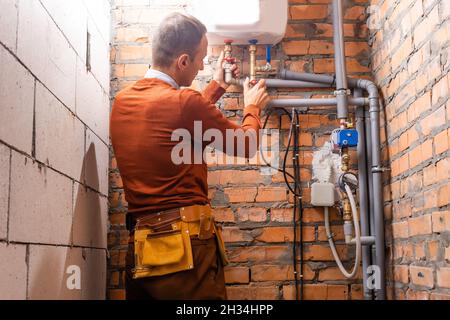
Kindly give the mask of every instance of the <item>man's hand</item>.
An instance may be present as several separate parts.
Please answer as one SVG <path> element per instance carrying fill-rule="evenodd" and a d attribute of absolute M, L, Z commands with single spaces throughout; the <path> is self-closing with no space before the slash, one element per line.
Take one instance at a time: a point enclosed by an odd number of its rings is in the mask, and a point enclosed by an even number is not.
<path fill-rule="evenodd" d="M 224 82 L 224 68 L 223 70 L 224 63 L 224 51 L 222 51 L 218 59 L 215 73 L 213 77 L 213 81 L 214 79 L 220 86 L 226 90 L 230 85 Z M 232 68 L 233 77 L 235 78 L 239 78 L 240 76 L 240 71 L 239 67 L 235 64 Z"/>
<path fill-rule="evenodd" d="M 245 106 L 254 105 L 259 106 L 260 110 L 264 110 L 270 100 L 269 96 L 266 89 L 266 85 L 264 80 L 260 80 L 253 88 L 250 85 L 250 81 L 247 77 L 244 83 L 244 102 Z"/>

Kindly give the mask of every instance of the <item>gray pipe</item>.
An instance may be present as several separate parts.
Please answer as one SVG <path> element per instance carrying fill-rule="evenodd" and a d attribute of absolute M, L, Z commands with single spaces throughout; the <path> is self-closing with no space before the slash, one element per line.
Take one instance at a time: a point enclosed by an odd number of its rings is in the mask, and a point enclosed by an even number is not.
<path fill-rule="evenodd" d="M 357 149 L 358 165 L 359 183 L 360 213 L 361 233 L 362 237 L 370 236 L 369 223 L 369 212 L 367 176 L 367 168 L 366 145 L 365 141 L 366 135 L 364 124 L 364 108 L 356 108 L 356 128 L 360 137 Z M 363 278 L 364 298 L 367 300 L 372 300 L 372 290 L 368 288 L 367 283 L 368 276 L 367 269 L 371 264 L 371 247 L 366 245 L 362 247 L 362 260 Z M 361 89 L 354 89 L 354 97 L 362 97 L 363 93 Z"/>
<path fill-rule="evenodd" d="M 290 80 L 305 81 L 325 84 L 331 87 L 336 86 L 336 77 L 328 75 L 322 74 L 303 73 L 290 71 L 289 70 L 281 69 L 279 72 L 279 76 L 281 79 Z M 348 78 L 347 77 L 347 81 L 349 88 L 357 88 L 358 80 L 360 79 Z"/>
<path fill-rule="evenodd" d="M 380 131 L 380 109 L 378 89 L 374 83 L 368 80 L 358 80 L 358 87 L 365 89 L 369 94 L 369 107 L 372 145 L 370 150 L 372 154 L 372 165 L 371 172 L 373 176 L 373 209 L 374 229 L 371 231 L 376 238 L 375 249 L 376 255 L 375 260 L 377 265 L 380 269 L 380 278 L 381 288 L 375 290 L 377 300 L 384 300 L 386 296 L 385 279 L 385 265 L 384 220 L 382 180 L 381 154 Z"/>
<path fill-rule="evenodd" d="M 271 88 L 329 88 L 329 86 L 325 84 L 321 83 L 304 81 L 293 80 L 275 79 L 260 79 L 266 81 L 266 87 Z M 225 70 L 225 82 L 228 84 L 243 86 L 244 84 L 244 79 L 234 79 L 231 71 Z"/>
<path fill-rule="evenodd" d="M 365 125 L 364 129 L 366 133 L 366 149 L 367 171 L 367 177 L 368 175 L 367 183 L 369 195 L 368 199 L 369 207 L 369 212 L 370 234 L 374 234 L 375 227 L 373 207 L 373 175 L 371 174 L 372 170 L 372 152 L 369 150 L 372 150 L 372 137 L 370 121 L 370 117 L 369 108 L 364 108 Z M 372 259 L 375 259 L 375 246 L 373 246 L 371 251 L 371 255 Z"/>
<path fill-rule="evenodd" d="M 348 120 L 348 90 L 347 75 L 345 53 L 345 47 L 343 25 L 343 5 L 342 0 L 333 0 L 333 20 L 334 42 L 335 59 L 336 79 L 336 97 L 338 102 L 337 107 L 337 118 Z"/>
<path fill-rule="evenodd" d="M 276 108 L 277 107 L 303 107 L 326 106 L 337 106 L 338 100 L 335 98 L 327 98 L 323 99 L 279 99 L 273 100 L 269 102 L 268 107 Z M 360 106 L 364 106 L 368 104 L 369 100 L 365 98 L 349 98 L 349 105 Z"/>
<path fill-rule="evenodd" d="M 285 80 L 277 79 L 264 79 L 266 83 L 266 87 L 271 88 L 329 88 L 326 84 L 310 82 L 302 81 Z"/>
<path fill-rule="evenodd" d="M 281 69 L 279 73 L 280 78 L 283 79 L 291 80 L 304 81 L 320 83 L 327 85 L 331 87 L 335 86 L 335 78 L 331 76 L 327 75 L 320 74 L 304 73 L 293 72 L 288 70 L 282 69 Z"/>

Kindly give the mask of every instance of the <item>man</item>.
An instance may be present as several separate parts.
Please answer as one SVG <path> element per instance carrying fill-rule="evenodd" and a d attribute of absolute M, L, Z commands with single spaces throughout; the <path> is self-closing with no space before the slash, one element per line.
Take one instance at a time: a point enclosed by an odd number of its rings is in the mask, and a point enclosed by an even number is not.
<path fill-rule="evenodd" d="M 268 103 L 268 95 L 263 80 L 250 89 L 248 78 L 244 85 L 245 106 L 242 126 L 228 121 L 214 105 L 229 86 L 224 82 L 223 67 L 223 51 L 219 58 L 217 70 L 212 80 L 203 93 L 179 88 L 190 86 L 199 71 L 204 69 L 203 63 L 208 45 L 205 26 L 193 17 L 177 13 L 169 16 L 162 22 L 153 38 L 152 48 L 153 64 L 145 79 L 140 80 L 117 95 L 111 114 L 111 139 L 120 172 L 123 180 L 126 199 L 128 203 L 127 226 L 131 230 L 126 272 L 126 299 L 226 299 L 225 285 L 220 242 L 220 230 L 207 222 L 211 220 L 208 196 L 207 167 L 206 163 L 173 163 L 173 149 L 180 142 L 172 137 L 173 132 L 180 129 L 190 132 L 195 138 L 195 125 L 201 124 L 202 132 L 213 129 L 223 134 L 223 146 L 227 145 L 226 130 L 254 131 L 256 136 L 261 127 L 260 112 Z M 239 154 L 224 147 L 224 151 L 230 154 L 248 157 L 254 156 L 246 138 L 245 150 Z M 177 229 L 183 228 L 190 236 L 187 241 Z M 208 143 L 193 140 L 191 146 L 200 143 L 203 149 Z M 235 77 L 239 75 L 239 69 L 234 66 L 233 71 Z M 181 265 L 183 261 L 190 261 L 187 266 Z"/>

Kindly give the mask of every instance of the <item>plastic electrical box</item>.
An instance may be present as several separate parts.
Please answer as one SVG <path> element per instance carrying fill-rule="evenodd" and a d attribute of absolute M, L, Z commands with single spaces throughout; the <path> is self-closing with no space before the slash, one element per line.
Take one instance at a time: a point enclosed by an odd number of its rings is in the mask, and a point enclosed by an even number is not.
<path fill-rule="evenodd" d="M 332 135 L 332 140 L 334 145 L 340 147 L 338 148 L 349 147 L 357 147 L 359 139 L 357 130 L 353 129 L 344 129 L 340 130 L 335 130 Z"/>
<path fill-rule="evenodd" d="M 330 183 L 325 183 L 319 182 L 321 183 L 316 183 L 312 184 L 311 189 L 311 204 L 314 206 L 327 207 L 333 207 L 336 201 L 335 198 L 335 188 L 334 184 Z"/>
<path fill-rule="evenodd" d="M 208 31 L 207 36 L 210 45 L 223 45 L 225 40 L 233 40 L 233 44 L 240 45 L 248 45 L 251 39 L 257 40 L 259 44 L 274 45 L 280 42 L 284 37 L 288 19 L 288 0 L 193 0 L 188 12 L 206 25 Z"/>

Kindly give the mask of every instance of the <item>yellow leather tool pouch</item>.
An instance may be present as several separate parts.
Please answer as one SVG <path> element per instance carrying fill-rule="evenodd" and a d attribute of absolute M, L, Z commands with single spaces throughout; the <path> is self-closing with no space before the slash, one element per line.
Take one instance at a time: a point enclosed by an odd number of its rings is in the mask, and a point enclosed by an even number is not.
<path fill-rule="evenodd" d="M 146 223 L 138 222 L 134 235 L 135 255 L 135 268 L 133 274 L 134 279 L 149 277 L 160 276 L 192 269 L 194 267 L 191 243 L 188 224 L 180 220 L 179 217 L 165 223 L 152 223 L 148 222 Z"/>

